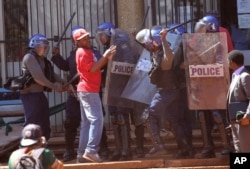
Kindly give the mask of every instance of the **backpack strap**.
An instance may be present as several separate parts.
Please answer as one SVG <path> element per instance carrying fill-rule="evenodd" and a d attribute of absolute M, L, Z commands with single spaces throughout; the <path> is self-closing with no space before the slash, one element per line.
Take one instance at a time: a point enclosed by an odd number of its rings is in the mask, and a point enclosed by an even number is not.
<path fill-rule="evenodd" d="M 45 149 L 46 148 L 41 148 L 43 147 L 36 149 L 33 150 L 32 155 L 33 157 L 39 159 L 41 155 Z"/>

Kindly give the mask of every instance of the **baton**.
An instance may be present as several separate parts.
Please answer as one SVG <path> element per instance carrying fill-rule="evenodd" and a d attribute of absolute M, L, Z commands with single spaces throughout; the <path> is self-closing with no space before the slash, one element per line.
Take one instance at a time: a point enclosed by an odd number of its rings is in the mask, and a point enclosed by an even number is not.
<path fill-rule="evenodd" d="M 59 39 L 55 47 L 59 47 L 59 45 L 62 40 L 62 39 L 66 32 L 74 17 L 76 13 L 77 12 L 74 12 L 71 17 L 66 26 Z"/>
<path fill-rule="evenodd" d="M 194 19 L 190 19 L 192 20 L 189 20 L 180 24 L 177 25 L 167 30 L 168 32 L 173 30 L 179 27 L 191 22 L 195 20 Z"/>
<path fill-rule="evenodd" d="M 77 73 L 72 77 L 74 78 L 72 78 L 64 85 L 63 86 L 64 89 L 65 87 L 69 86 L 69 88 L 73 94 L 73 95 L 78 101 L 78 98 L 75 90 L 71 83 L 77 78 L 79 77 L 79 74 Z"/>
<path fill-rule="evenodd" d="M 77 93 L 73 86 L 73 84 L 72 86 L 70 83 L 69 88 L 71 91 L 76 100 L 78 100 Z"/>
<path fill-rule="evenodd" d="M 149 11 L 150 5 L 149 7 L 148 5 L 147 10 L 145 14 L 142 22 L 140 30 L 141 29 L 142 30 L 143 29 L 145 25 L 145 21 L 147 17 Z M 135 42 L 137 43 L 144 48 L 145 48 L 145 45 L 144 45 L 139 42 L 138 42 L 136 38 L 134 38 Z"/>
<path fill-rule="evenodd" d="M 75 79 L 79 77 L 79 74 L 77 73 L 63 86 L 65 87 L 70 85 Z"/>
<path fill-rule="evenodd" d="M 147 10 L 144 16 L 143 21 L 141 25 L 141 28 L 139 29 L 143 29 L 145 25 L 145 21 L 148 15 L 149 10 L 150 6 L 148 6 Z"/>

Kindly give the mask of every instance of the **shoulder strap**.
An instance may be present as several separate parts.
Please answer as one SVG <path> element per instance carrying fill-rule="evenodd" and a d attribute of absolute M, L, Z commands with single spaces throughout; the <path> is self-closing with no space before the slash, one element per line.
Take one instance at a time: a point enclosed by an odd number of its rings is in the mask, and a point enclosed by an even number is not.
<path fill-rule="evenodd" d="M 35 158 L 39 159 L 39 158 L 45 149 L 46 148 L 37 148 L 39 149 L 34 149 L 32 153 L 32 156 Z"/>

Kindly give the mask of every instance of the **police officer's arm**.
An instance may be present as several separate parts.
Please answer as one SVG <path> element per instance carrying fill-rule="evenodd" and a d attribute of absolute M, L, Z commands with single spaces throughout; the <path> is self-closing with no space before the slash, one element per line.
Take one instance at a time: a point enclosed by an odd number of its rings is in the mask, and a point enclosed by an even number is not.
<path fill-rule="evenodd" d="M 65 71 L 69 71 L 70 67 L 69 69 L 69 65 L 68 60 L 66 60 L 60 55 L 59 50 L 57 47 L 54 47 L 53 50 L 52 54 L 54 55 L 52 56 L 51 61 L 60 69 Z"/>
<path fill-rule="evenodd" d="M 107 49 L 103 55 L 103 57 L 102 57 L 96 62 L 95 63 L 90 70 L 90 72 L 94 72 L 101 69 L 107 62 L 110 58 L 111 60 L 114 55 L 115 55 L 116 51 L 116 47 L 117 46 L 113 45 L 108 48 L 110 49 Z"/>
<path fill-rule="evenodd" d="M 45 86 L 55 90 L 59 91 L 63 88 L 57 83 L 53 83 L 48 80 L 45 76 L 37 60 L 34 56 L 30 55 L 25 55 L 24 60 L 23 58 L 24 65 L 25 63 L 34 80 L 39 84 L 43 86 Z"/>
<path fill-rule="evenodd" d="M 174 56 L 172 50 L 170 48 L 169 44 L 166 39 L 167 31 L 167 29 L 163 29 L 160 33 L 161 41 L 162 41 L 162 45 L 164 53 L 164 56 L 162 61 L 162 65 L 163 65 L 165 66 L 161 66 L 164 70 L 168 70 L 171 69 Z"/>
<path fill-rule="evenodd" d="M 243 88 L 243 89 L 248 100 L 249 104 L 247 108 L 246 112 L 243 118 L 240 120 L 239 121 L 242 125 L 246 124 L 249 125 L 250 119 L 250 74 L 248 73 L 243 73 L 239 76 L 241 76 L 240 78 Z"/>

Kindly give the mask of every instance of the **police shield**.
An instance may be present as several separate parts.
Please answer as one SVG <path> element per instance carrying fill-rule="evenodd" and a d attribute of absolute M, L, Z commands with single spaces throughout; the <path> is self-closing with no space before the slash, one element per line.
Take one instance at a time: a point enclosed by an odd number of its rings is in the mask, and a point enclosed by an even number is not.
<path fill-rule="evenodd" d="M 188 99 L 189 109 L 193 110 L 216 109 L 226 109 L 226 103 L 227 93 L 230 81 L 229 76 L 229 68 L 227 58 L 227 42 L 225 33 L 197 33 L 193 34 L 183 34 L 183 42 L 184 58 L 186 65 L 186 80 L 187 78 Z"/>
<path fill-rule="evenodd" d="M 146 49 L 144 49 L 141 54 L 134 71 L 129 80 L 122 94 L 122 97 L 139 102 L 147 104 L 151 104 L 150 103 L 157 90 L 156 86 L 150 83 L 150 79 L 149 78 L 148 73 L 151 69 L 152 65 L 151 61 L 150 54 Z M 177 51 L 180 45 L 181 41 L 181 36 L 172 33 L 168 33 L 166 39 L 171 44 L 171 48 L 175 54 L 176 50 Z"/>
<path fill-rule="evenodd" d="M 150 79 L 149 78 L 148 73 L 152 66 L 150 59 L 150 54 L 145 48 L 141 54 L 141 55 L 133 73 L 130 78 L 122 94 L 122 97 L 139 102 L 143 103 L 148 104 L 150 103 L 153 97 L 156 92 L 156 86 L 150 83 Z"/>
<path fill-rule="evenodd" d="M 110 106 L 115 106 L 127 108 L 132 108 L 134 103 L 132 101 L 125 98 L 121 97 L 121 95 L 131 75 L 134 70 L 136 64 L 139 57 L 138 50 L 138 46 L 132 43 L 134 43 L 132 38 L 130 38 L 129 34 L 122 30 L 118 29 L 114 29 L 113 31 L 112 29 L 111 45 L 116 45 L 116 53 L 112 60 L 109 61 L 108 64 L 106 79 L 104 95 L 103 96 L 103 103 Z"/>

